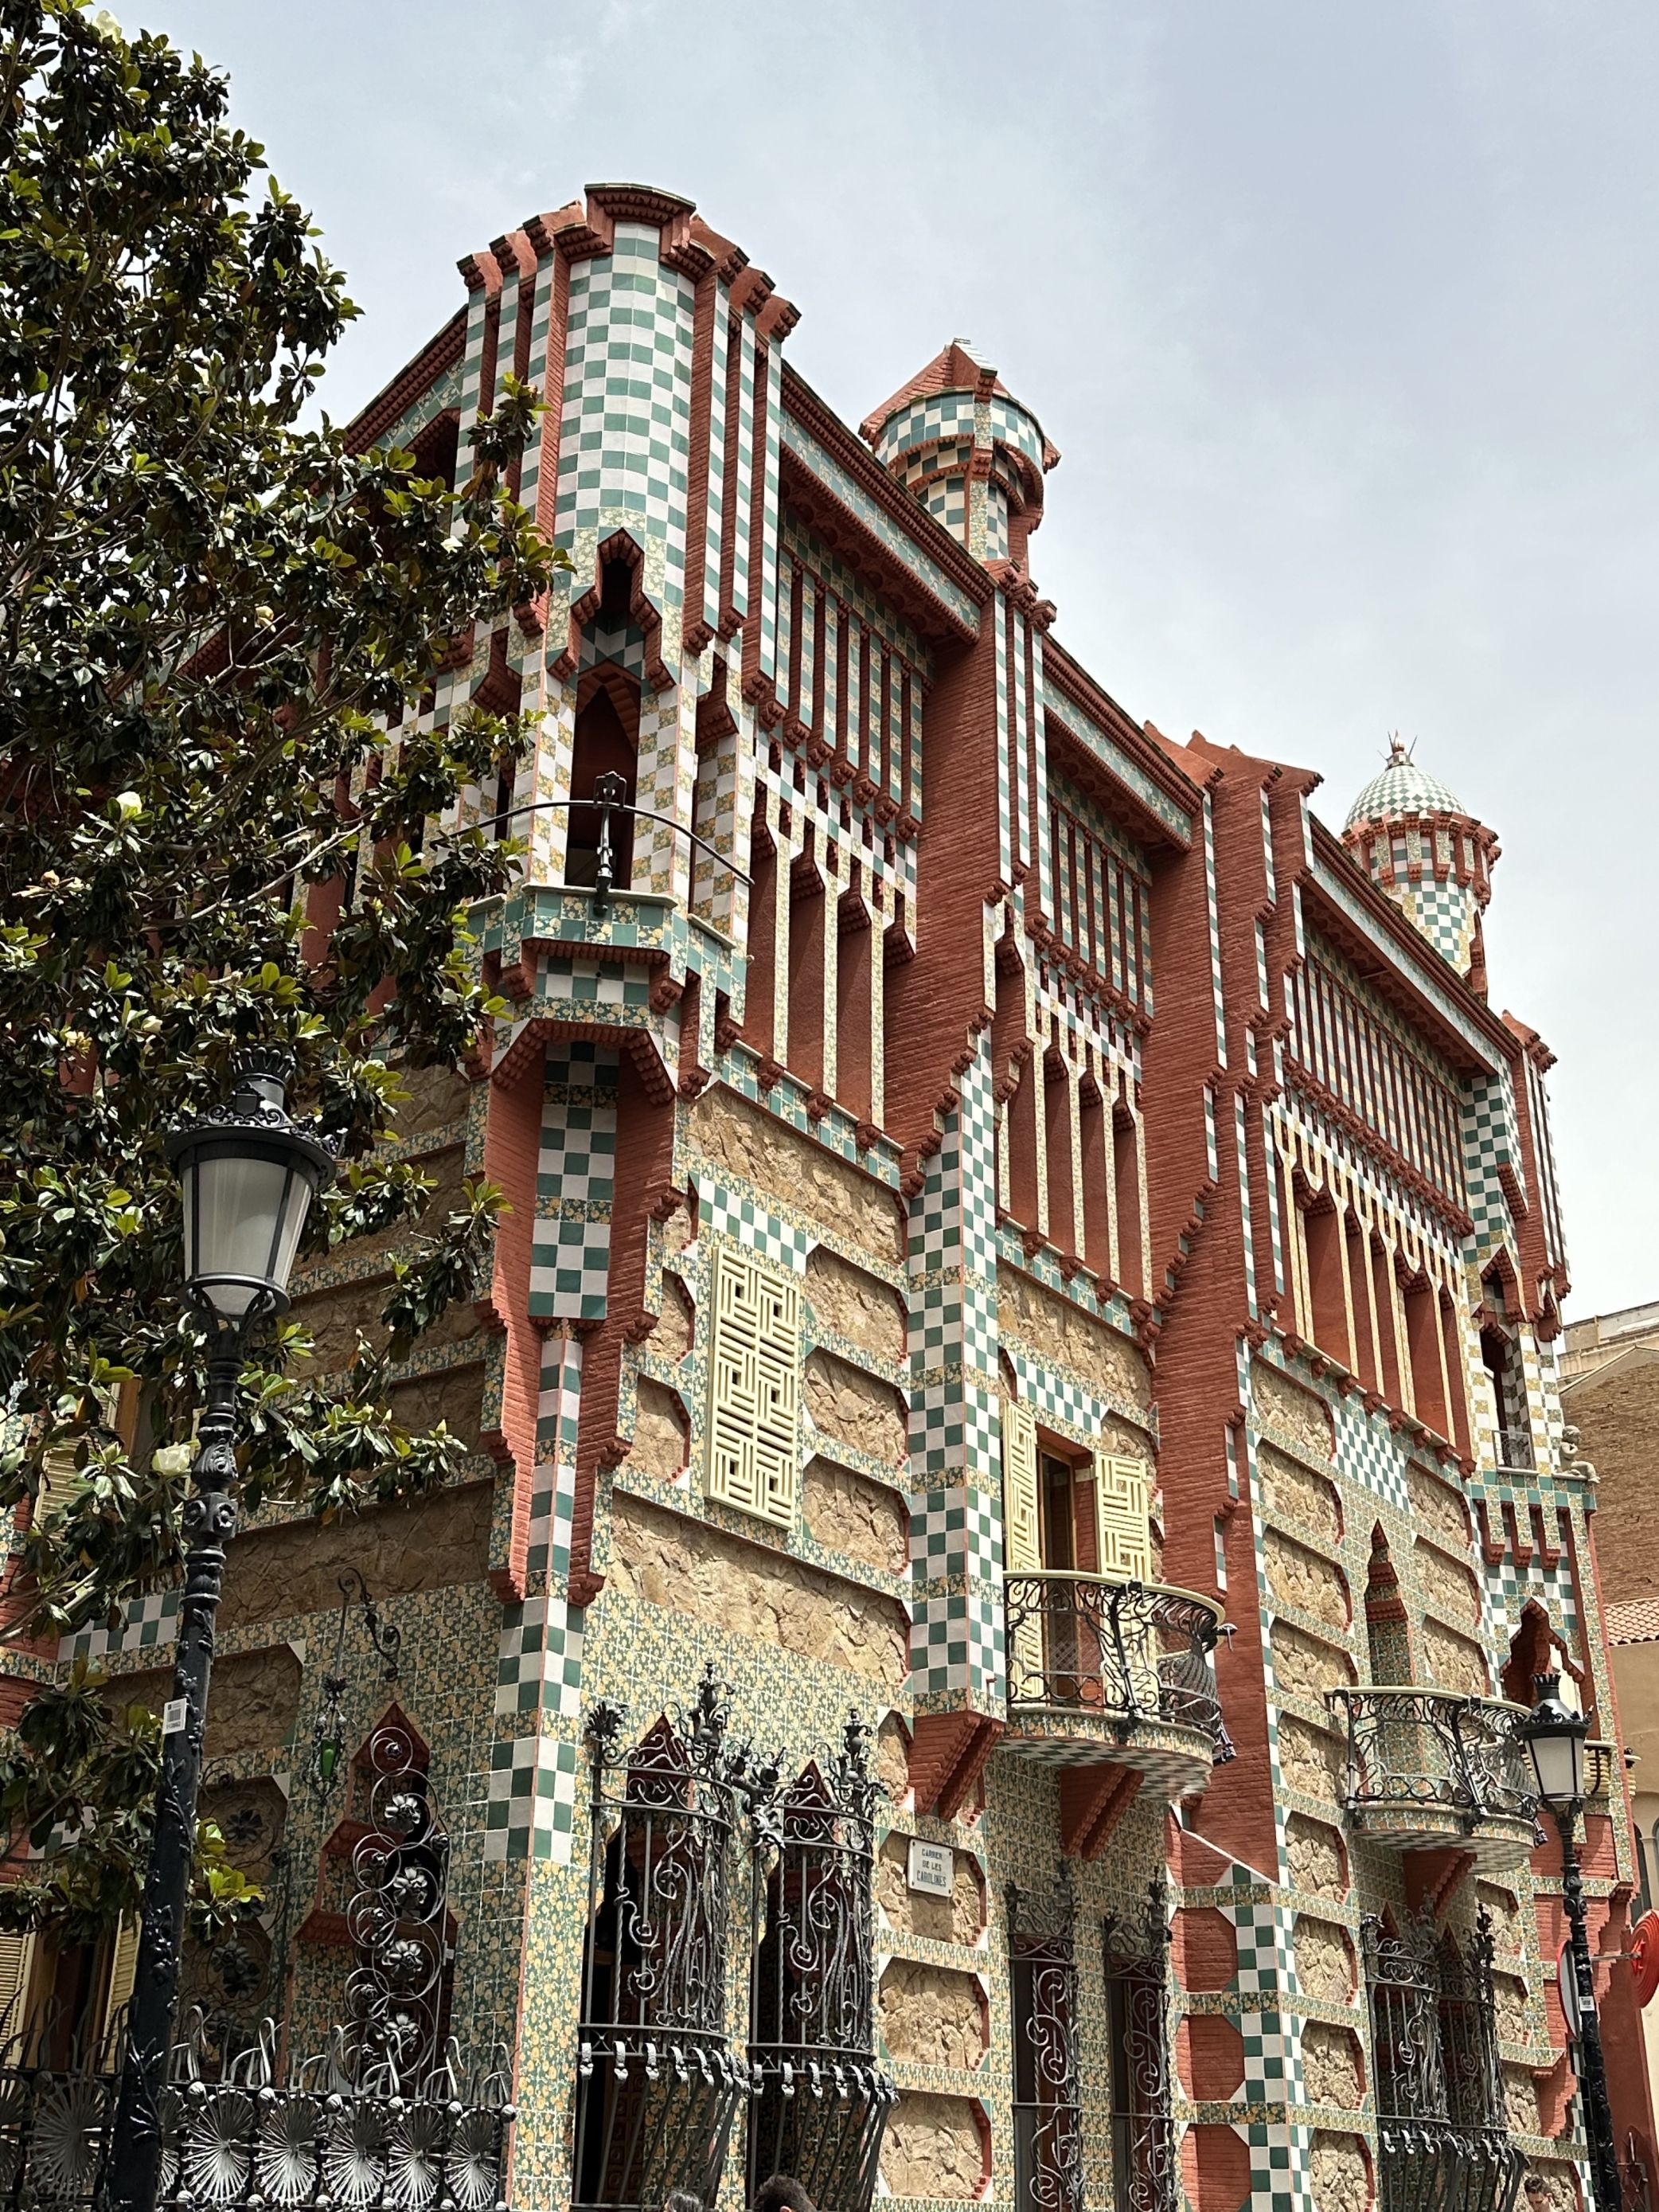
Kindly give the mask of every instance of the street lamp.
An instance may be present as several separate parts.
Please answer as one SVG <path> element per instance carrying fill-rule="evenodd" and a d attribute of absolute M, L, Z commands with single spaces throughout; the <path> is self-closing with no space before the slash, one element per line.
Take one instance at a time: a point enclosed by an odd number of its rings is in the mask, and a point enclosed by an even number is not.
<path fill-rule="evenodd" d="M 1595 2001 L 1583 1886 L 1574 1839 L 1576 1822 L 1584 1798 L 1584 1771 L 1589 1720 L 1561 1702 L 1559 1674 L 1534 1676 L 1535 1706 L 1517 1729 L 1529 1754 L 1539 1801 L 1550 1810 L 1561 1837 L 1564 1905 L 1569 1923 L 1577 1996 L 1577 2066 L 1582 2094 L 1596 2212 L 1620 2212 L 1622 2194 Z"/>
<path fill-rule="evenodd" d="M 166 1148 L 183 1189 L 185 1298 L 210 1327 L 205 1395 L 189 1496 L 182 1513 L 186 1572 L 178 1620 L 173 1691 L 163 1711 L 161 1774 L 117 2121 L 115 2198 L 124 2212 L 152 2212 L 157 2195 L 162 2145 L 160 2098 L 171 2045 L 189 1890 L 216 1618 L 228 1543 L 236 1527 L 235 1396 L 243 1363 L 258 1331 L 289 1305 L 288 1282 L 312 1200 L 334 1170 L 332 1150 L 287 1113 L 286 1093 L 295 1064 L 285 1052 L 252 1048 L 234 1058 L 232 1098 L 171 1133 Z"/>

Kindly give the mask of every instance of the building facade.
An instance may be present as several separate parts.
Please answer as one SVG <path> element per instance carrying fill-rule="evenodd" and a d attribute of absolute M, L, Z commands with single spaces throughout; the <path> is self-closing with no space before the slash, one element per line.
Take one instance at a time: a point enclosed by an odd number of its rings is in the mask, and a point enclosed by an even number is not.
<path fill-rule="evenodd" d="M 1558 1854 L 1540 1844 L 1506 1707 L 1556 1667 L 1585 1708 L 1611 1713 L 1586 1474 L 1565 1446 L 1556 1368 L 1565 1271 L 1539 1037 L 1488 1001 L 1481 931 L 1495 838 L 1399 748 L 1335 834 L 1313 812 L 1314 773 L 1136 721 L 1065 648 L 1031 563 L 1055 451 L 1033 411 L 956 343 L 853 430 L 787 364 L 796 309 L 683 198 L 639 185 L 600 185 L 468 257 L 461 310 L 356 426 L 451 470 L 511 369 L 547 400 L 516 490 L 573 564 L 547 599 L 461 645 L 433 724 L 478 702 L 535 716 L 534 750 L 465 814 L 525 839 L 521 884 L 477 916 L 481 958 L 508 1006 L 467 1069 L 412 1078 L 398 1141 L 445 1194 L 480 1171 L 507 1194 L 489 1285 L 423 1341 L 396 1391 L 405 1421 L 447 1420 L 472 1455 L 443 1493 L 343 1526 L 258 1522 L 234 1546 L 209 1733 L 212 1808 L 273 1899 L 244 1982 L 306 2053 L 386 1967 L 360 1899 L 393 1779 L 442 1880 L 415 2034 L 503 2054 L 514 2206 L 659 2204 L 672 2186 L 730 2207 L 778 2168 L 836 2212 L 880 2191 L 935 2206 L 1404 2206 L 1456 2162 L 1495 2208 L 1535 2168 L 1563 2209 L 1586 2193 L 1555 1962 L 1563 1938 Z M 1635 1875 L 1621 1764 L 1604 1758 L 1586 1857 L 1621 2137 L 1632 2182 L 1652 2158 L 1624 1941 Z M 325 1372 L 373 1328 L 392 1255 L 368 1239 L 313 1266 L 296 1287 Z M 75 1645 L 140 1694 L 164 1695 L 172 1600 Z M 87 2004 L 119 2003 L 120 1958 L 71 1962 Z M 70 1966 L 20 1955 L 8 1969 L 31 2002 Z"/>
<path fill-rule="evenodd" d="M 1638 1905 L 1645 1911 L 1659 1902 L 1659 1515 L 1654 1504 L 1655 1436 L 1659 1432 L 1659 1305 L 1650 1304 L 1575 1320 L 1566 1328 L 1561 1366 L 1563 1408 L 1577 1454 L 1595 1473 L 1606 1634 L 1624 1745 L 1633 1760 L 1630 1796 L 1637 1832 Z M 1659 2101 L 1659 2021 L 1650 2007 L 1641 2016 L 1651 2100 Z"/>

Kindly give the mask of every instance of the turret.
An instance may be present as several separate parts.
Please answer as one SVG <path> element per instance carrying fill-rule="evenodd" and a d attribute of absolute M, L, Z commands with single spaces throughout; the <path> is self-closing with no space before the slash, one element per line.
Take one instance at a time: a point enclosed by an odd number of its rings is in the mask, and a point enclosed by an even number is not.
<path fill-rule="evenodd" d="M 953 339 L 933 361 L 863 422 L 861 434 L 896 479 L 982 562 L 1010 562 L 1024 569 L 1027 540 L 1042 520 L 1044 475 L 1060 458 L 1033 415 L 1012 397 L 993 368 L 977 361 L 963 340 Z"/>
<path fill-rule="evenodd" d="M 1359 864 L 1434 948 L 1483 995 L 1486 990 L 1481 916 L 1491 895 L 1491 868 L 1501 852 L 1494 833 L 1467 811 L 1452 791 L 1421 768 L 1396 734 L 1383 769 L 1366 785 L 1348 811 L 1342 839 Z"/>

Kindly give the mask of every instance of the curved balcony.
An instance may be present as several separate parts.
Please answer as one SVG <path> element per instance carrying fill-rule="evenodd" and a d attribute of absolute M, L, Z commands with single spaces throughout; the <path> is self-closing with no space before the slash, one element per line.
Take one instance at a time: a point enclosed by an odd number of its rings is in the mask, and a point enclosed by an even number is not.
<path fill-rule="evenodd" d="M 1396 1851 L 1454 1847 L 1471 1851 L 1482 1871 L 1501 1871 L 1524 1863 L 1537 1839 L 1535 1798 L 1529 1790 L 1527 1753 L 1515 1729 L 1524 1711 L 1508 1703 L 1407 1686 L 1333 1690 L 1327 1694 L 1334 1711 L 1346 1711 L 1348 1758 L 1343 1802 L 1352 1826 L 1370 1840 Z"/>
<path fill-rule="evenodd" d="M 1212 1660 L 1223 1615 L 1213 1601 L 1192 1592 L 1055 1570 L 1005 1577 L 1008 1711 L 1005 1747 L 1055 1765 L 1122 1765 L 1136 1768 L 1171 1801 L 1202 1786 L 1213 1764 L 1233 1754 L 1221 1718 Z"/>

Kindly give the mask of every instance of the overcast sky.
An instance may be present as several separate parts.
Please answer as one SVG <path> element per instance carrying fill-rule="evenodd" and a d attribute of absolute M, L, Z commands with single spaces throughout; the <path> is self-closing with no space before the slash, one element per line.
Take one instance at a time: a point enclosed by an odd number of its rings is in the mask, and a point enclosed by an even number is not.
<path fill-rule="evenodd" d="M 1659 1188 L 1647 1139 L 1656 1080 L 1654 601 L 1659 574 L 1659 9 L 1638 0 L 1152 0 L 1152 4 L 669 4 L 669 0 L 117 0 L 119 20 L 161 28 L 230 69 L 239 121 L 265 143 L 275 173 L 311 208 L 363 312 L 329 376 L 330 411 L 348 416 L 460 303 L 456 258 L 597 179 L 642 179 L 688 195 L 803 311 L 788 357 L 854 422 L 954 335 L 973 341 L 1061 448 L 1032 572 L 1060 608 L 1059 635 L 1135 715 L 1318 769 L 1320 811 L 1336 826 L 1396 726 L 1504 842 L 1486 930 L 1495 1000 L 1537 1026 L 1560 1057 L 1552 1083 L 1578 1315 L 1659 1297 Z"/>

